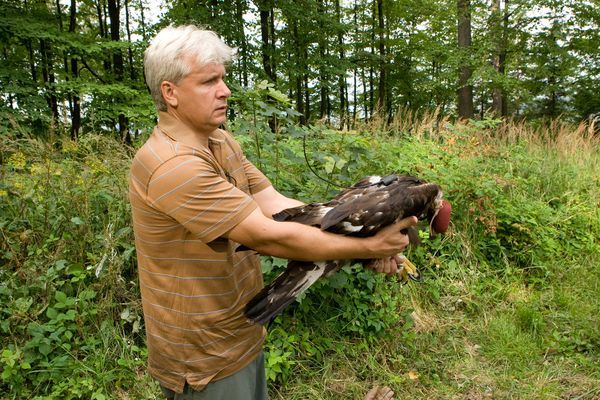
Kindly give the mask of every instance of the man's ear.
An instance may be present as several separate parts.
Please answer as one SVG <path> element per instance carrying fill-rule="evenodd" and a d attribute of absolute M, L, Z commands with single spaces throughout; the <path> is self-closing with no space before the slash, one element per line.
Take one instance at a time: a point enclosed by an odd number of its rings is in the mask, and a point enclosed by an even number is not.
<path fill-rule="evenodd" d="M 160 86 L 161 90 L 162 96 L 166 104 L 173 108 L 178 106 L 178 100 L 175 92 L 176 92 L 175 86 L 172 82 L 166 81 L 162 81 Z"/>

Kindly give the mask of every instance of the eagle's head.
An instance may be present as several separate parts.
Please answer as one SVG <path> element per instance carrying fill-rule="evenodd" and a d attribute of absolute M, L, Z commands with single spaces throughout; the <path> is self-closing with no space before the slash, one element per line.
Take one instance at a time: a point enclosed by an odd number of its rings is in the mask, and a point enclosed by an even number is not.
<path fill-rule="evenodd" d="M 429 222 L 430 232 L 430 236 L 434 236 L 436 234 L 442 234 L 446 232 L 449 226 L 451 209 L 451 204 L 447 200 L 443 199 L 443 194 L 441 189 L 438 194 L 435 198 L 432 206 L 428 212 L 427 219 Z"/>

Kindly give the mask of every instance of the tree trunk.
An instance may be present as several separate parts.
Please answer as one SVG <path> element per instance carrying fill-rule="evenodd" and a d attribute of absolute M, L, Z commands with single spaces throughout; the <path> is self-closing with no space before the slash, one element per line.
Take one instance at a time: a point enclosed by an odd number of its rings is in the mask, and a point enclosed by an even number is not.
<path fill-rule="evenodd" d="M 263 68 L 267 77 L 273 82 L 276 82 L 276 75 L 273 67 L 270 41 L 273 41 L 272 35 L 270 18 L 273 11 L 272 6 L 265 1 L 259 1 L 261 34 L 261 47 Z"/>
<path fill-rule="evenodd" d="M 99 34 L 101 38 L 105 38 L 106 36 L 104 24 L 103 19 L 103 14 L 102 9 L 101 0 L 97 0 L 95 3 L 98 22 Z"/>
<path fill-rule="evenodd" d="M 345 67 L 340 74 L 338 80 L 340 103 L 339 113 L 340 117 L 340 129 L 344 129 L 344 126 L 348 126 L 348 108 L 347 95 L 346 72 Z M 337 28 L 337 37 L 339 56 L 340 64 L 345 66 L 345 56 L 344 47 L 343 32 L 341 28 Z M 341 26 L 342 19 L 341 15 L 340 0 L 335 0 L 335 8 L 337 23 Z"/>
<path fill-rule="evenodd" d="M 32 43 L 31 39 L 27 39 L 25 43 L 28 51 L 29 59 L 30 70 L 32 78 L 32 81 L 37 84 L 37 78 L 38 80 L 37 72 L 37 68 L 35 62 Z"/>
<path fill-rule="evenodd" d="M 326 70 L 328 66 L 326 59 L 328 52 L 327 40 L 326 35 L 319 35 L 318 44 L 318 49 L 320 58 L 319 67 L 319 90 L 320 96 L 319 119 L 327 118 L 327 123 L 329 123 L 328 107 L 329 89 L 329 78 Z M 323 4 L 323 0 L 317 0 L 317 10 L 320 15 L 327 13 Z"/>
<path fill-rule="evenodd" d="M 305 103 L 305 120 L 306 122 L 310 121 L 311 117 L 311 108 L 310 95 L 308 78 L 308 74 L 304 73 L 306 74 L 303 74 L 304 87 Z M 306 63 L 303 64 L 306 66 Z"/>
<path fill-rule="evenodd" d="M 70 137 L 74 140 L 77 139 L 73 137 L 73 120 L 74 110 L 73 99 L 73 95 L 69 92 L 67 94 L 67 98 L 69 113 L 71 116 L 71 120 Z M 66 81 L 69 81 L 70 69 L 70 62 L 67 55 L 68 51 L 65 49 L 62 50 L 63 56 L 63 67 Z M 56 0 L 55 4 L 56 8 L 59 30 L 61 33 L 63 30 L 63 15 L 60 0 Z M 70 30 L 74 23 L 73 21 L 74 17 L 70 15 L 69 22 L 69 28 Z M 73 5 L 71 3 L 71 8 Z M 76 63 L 75 66 L 76 69 Z"/>
<path fill-rule="evenodd" d="M 499 73 L 504 77 L 506 73 L 506 59 L 508 50 L 509 20 L 509 15 L 508 6 L 509 0 L 505 0 L 504 6 L 503 23 L 502 46 L 502 50 L 499 57 Z M 508 116 L 508 103 L 506 91 L 503 87 L 502 94 L 502 99 L 501 114 L 504 118 Z"/>
<path fill-rule="evenodd" d="M 108 38 L 108 32 L 106 18 L 106 5 L 104 0 L 97 0 L 95 4 L 96 8 L 98 22 L 99 32 L 100 37 L 104 39 Z M 103 65 L 105 72 L 110 72 L 112 68 L 111 62 L 109 58 L 105 57 L 103 61 Z"/>
<path fill-rule="evenodd" d="M 130 21 L 129 10 L 129 1 L 125 0 L 125 13 L 126 21 L 125 25 L 127 34 L 127 39 L 129 43 L 128 48 L 128 57 L 130 77 L 131 80 L 134 81 L 136 80 L 136 74 L 133 59 L 133 51 L 131 45 L 132 41 L 131 40 Z"/>
<path fill-rule="evenodd" d="M 275 32 L 276 34 L 275 25 L 275 20 L 273 7 L 271 5 L 269 18 L 270 46 L 270 50 L 271 58 L 270 58 L 272 74 L 273 82 L 276 82 L 277 78 L 276 47 L 276 39 Z"/>
<path fill-rule="evenodd" d="M 306 111 L 304 106 L 303 87 L 303 76 L 300 72 L 296 72 L 295 75 L 296 97 L 297 106 L 297 110 L 300 115 L 300 123 L 304 125 L 307 121 L 306 120 Z M 300 40 L 298 32 L 298 28 L 296 20 L 292 20 L 292 25 L 293 43 L 295 44 L 296 50 L 296 56 L 300 63 L 302 63 L 303 54 L 301 49 Z"/>
<path fill-rule="evenodd" d="M 110 21 L 110 37 L 112 41 L 120 42 L 120 0 L 108 0 L 108 9 Z M 112 58 L 114 74 L 117 81 L 123 81 L 124 64 L 122 52 L 118 49 L 114 49 L 112 52 Z"/>
<path fill-rule="evenodd" d="M 379 69 L 379 83 L 377 101 L 377 112 L 382 117 L 384 117 L 387 111 L 387 100 L 386 96 L 387 92 L 386 87 L 387 84 L 386 79 L 386 59 L 385 36 L 385 29 L 383 9 L 383 0 L 377 0 L 377 19 L 378 23 L 377 27 L 378 39 Z"/>
<path fill-rule="evenodd" d="M 370 93 L 368 85 L 367 75 L 364 67 L 360 69 L 361 73 L 360 81 L 362 82 L 363 86 L 362 100 L 364 111 L 364 122 L 368 121 L 370 117 L 370 113 L 371 109 L 370 108 L 369 97 Z"/>
<path fill-rule="evenodd" d="M 42 75 L 44 84 L 46 91 L 46 99 L 54 121 L 58 121 L 59 116 L 58 111 L 58 102 L 54 91 L 55 77 L 53 70 L 52 59 L 53 59 L 50 46 L 45 39 L 40 39 L 40 51 L 42 59 Z"/>
<path fill-rule="evenodd" d="M 459 117 L 468 119 L 473 117 L 473 87 L 468 82 L 472 75 L 472 71 L 468 60 L 468 56 L 471 50 L 471 25 L 470 0 L 457 0 L 458 14 L 458 45 L 461 58 L 461 63 L 459 67 L 458 98 L 458 111 Z"/>
<path fill-rule="evenodd" d="M 120 0 L 108 0 L 108 9 L 110 20 L 110 36 L 112 41 L 120 41 Z M 113 71 L 117 82 L 122 82 L 124 79 L 124 66 L 122 53 L 119 49 L 115 49 L 113 52 L 112 62 L 113 60 Z M 119 113 L 118 118 L 118 124 L 119 136 L 121 140 L 128 144 L 132 144 L 131 136 L 128 129 L 128 123 L 127 119 L 123 113 Z"/>
<path fill-rule="evenodd" d="M 146 26 L 144 10 L 144 5 L 143 0 L 140 0 L 140 25 L 142 32 L 142 37 L 145 42 L 147 38 L 146 35 Z"/>
<path fill-rule="evenodd" d="M 79 137 L 81 125 L 81 112 L 80 99 L 78 95 L 74 94 L 71 99 L 72 104 L 71 111 L 71 124 L 70 135 L 72 140 L 75 140 Z M 70 8 L 69 29 L 69 33 L 74 33 L 76 28 L 76 18 L 77 14 L 76 0 L 71 0 Z M 75 57 L 71 57 L 71 75 L 75 81 L 78 77 L 78 59 Z"/>
<path fill-rule="evenodd" d="M 375 113 L 375 100 L 374 96 L 375 88 L 375 74 L 374 69 L 371 65 L 369 68 L 369 79 L 368 77 L 369 82 L 368 99 L 369 110 L 369 114 L 372 118 L 373 117 Z"/>
<path fill-rule="evenodd" d="M 505 73 L 505 68 L 507 40 L 508 18 L 507 0 L 505 2 L 504 11 L 501 10 L 501 0 L 493 0 L 492 5 L 492 27 L 491 31 L 494 36 L 493 40 L 495 44 L 495 53 L 492 60 L 493 66 L 500 78 L 504 77 Z M 492 109 L 495 115 L 503 117 L 507 116 L 507 107 L 505 93 L 502 83 L 495 83 L 492 89 Z M 503 13 L 502 24 L 500 17 Z"/>
<path fill-rule="evenodd" d="M 248 45 L 246 37 L 245 32 L 244 16 L 243 15 L 244 9 L 242 0 L 236 0 L 236 14 L 237 18 L 241 25 L 240 34 L 240 43 L 241 47 L 240 52 L 241 63 L 240 67 L 241 71 L 241 82 L 245 88 L 248 84 Z"/>

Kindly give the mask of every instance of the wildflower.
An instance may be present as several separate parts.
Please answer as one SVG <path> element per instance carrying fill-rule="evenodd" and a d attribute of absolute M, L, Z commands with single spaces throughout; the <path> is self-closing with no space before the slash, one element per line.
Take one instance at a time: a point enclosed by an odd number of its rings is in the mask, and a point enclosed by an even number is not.
<path fill-rule="evenodd" d="M 62 144 L 62 152 L 66 154 L 73 153 L 73 154 L 77 152 L 78 148 L 77 142 L 70 140 L 65 140 Z"/>
<path fill-rule="evenodd" d="M 32 175 L 40 175 L 44 173 L 46 169 L 44 166 L 38 163 L 36 163 L 32 165 L 30 169 Z"/>
<path fill-rule="evenodd" d="M 16 152 L 11 155 L 8 160 L 7 164 L 18 170 L 26 168 L 25 167 L 26 163 L 26 159 L 25 155 L 21 152 Z"/>

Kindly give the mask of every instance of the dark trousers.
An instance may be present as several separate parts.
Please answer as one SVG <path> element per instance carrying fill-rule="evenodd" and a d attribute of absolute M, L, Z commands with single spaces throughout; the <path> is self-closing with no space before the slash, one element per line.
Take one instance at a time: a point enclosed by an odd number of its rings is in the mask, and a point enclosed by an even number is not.
<path fill-rule="evenodd" d="M 246 367 L 234 374 L 225 378 L 211 382 L 202 391 L 196 391 L 192 389 L 186 383 L 183 393 L 177 393 L 161 386 L 161 388 L 167 400 L 268 400 L 268 395 L 264 362 L 264 354 L 261 352 L 257 358 Z"/>

